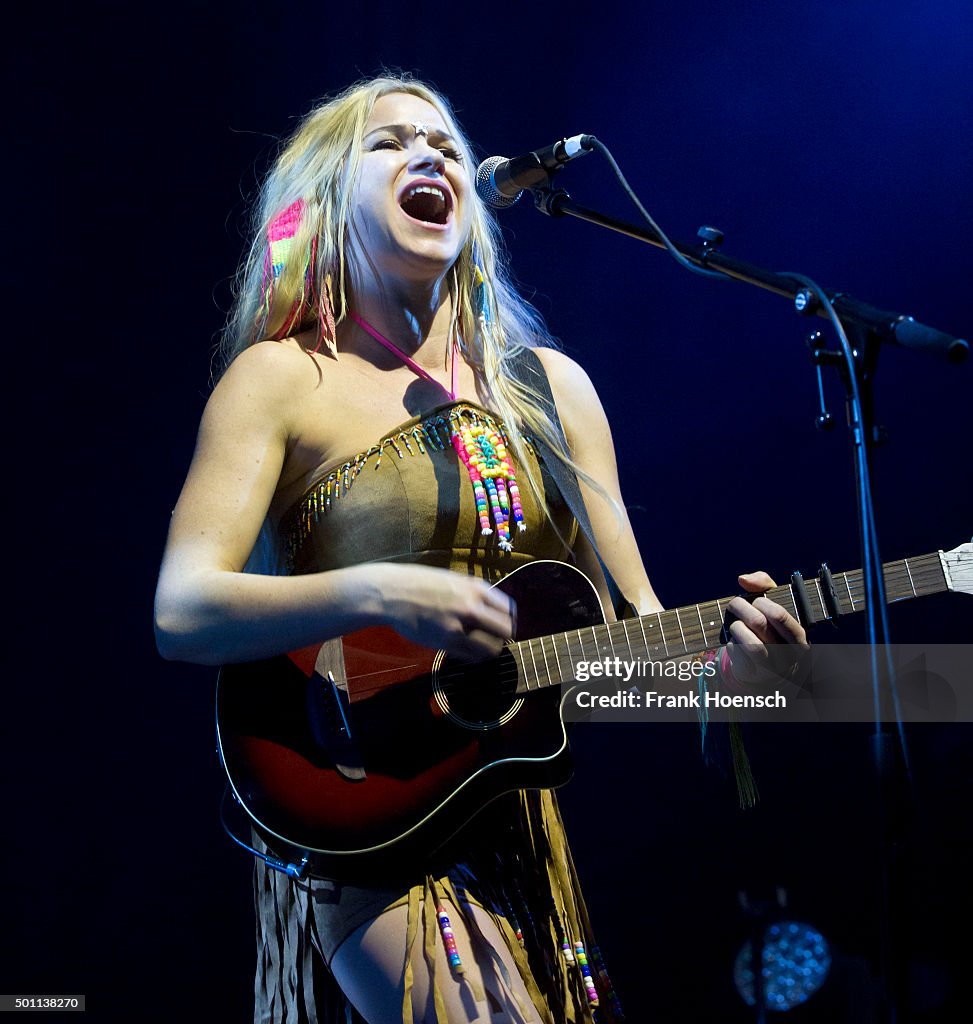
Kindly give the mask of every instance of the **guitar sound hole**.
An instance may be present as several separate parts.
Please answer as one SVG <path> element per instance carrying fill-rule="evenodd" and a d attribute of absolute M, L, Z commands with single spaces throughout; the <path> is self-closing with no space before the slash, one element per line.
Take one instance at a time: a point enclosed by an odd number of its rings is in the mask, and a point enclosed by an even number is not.
<path fill-rule="evenodd" d="M 467 663 L 444 657 L 436 674 L 435 694 L 437 702 L 448 717 L 467 728 L 486 729 L 502 724 L 516 712 L 522 699 L 516 695 L 517 673 L 515 661 L 509 650 L 505 650 L 499 657 L 476 663 Z"/>

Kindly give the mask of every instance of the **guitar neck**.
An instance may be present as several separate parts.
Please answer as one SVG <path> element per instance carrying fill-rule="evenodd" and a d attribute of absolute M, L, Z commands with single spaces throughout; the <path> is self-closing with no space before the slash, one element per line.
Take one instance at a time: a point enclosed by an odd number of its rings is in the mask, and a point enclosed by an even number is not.
<path fill-rule="evenodd" d="M 510 644 L 519 669 L 518 694 L 573 681 L 576 662 L 619 658 L 625 662 L 660 661 L 700 654 L 720 646 L 724 613 L 732 597 L 724 598 L 632 618 Z M 840 616 L 861 612 L 866 606 L 862 569 L 832 574 L 834 601 L 829 601 L 820 578 L 808 579 L 803 586 L 806 602 L 801 600 L 794 583 L 774 588 L 765 595 L 811 626 L 834 617 L 828 609 L 831 604 Z M 883 569 L 888 604 L 953 589 L 952 575 L 958 571 L 969 574 L 968 556 L 940 551 L 884 564 Z"/>

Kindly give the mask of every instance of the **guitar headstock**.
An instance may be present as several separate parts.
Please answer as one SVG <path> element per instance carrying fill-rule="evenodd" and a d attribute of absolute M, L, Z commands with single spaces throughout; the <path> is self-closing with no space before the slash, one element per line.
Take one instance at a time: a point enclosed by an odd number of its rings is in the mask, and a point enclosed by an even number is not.
<path fill-rule="evenodd" d="M 950 590 L 973 595 L 973 542 L 963 544 L 947 552 L 940 552 L 941 557 L 948 584 Z"/>

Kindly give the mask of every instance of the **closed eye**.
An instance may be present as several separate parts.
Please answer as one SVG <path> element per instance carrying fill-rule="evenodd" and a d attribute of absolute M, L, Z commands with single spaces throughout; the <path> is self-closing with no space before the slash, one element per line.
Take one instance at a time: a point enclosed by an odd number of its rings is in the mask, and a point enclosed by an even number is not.
<path fill-rule="evenodd" d="M 421 133 L 417 132 L 415 124 L 385 125 L 366 135 L 365 143 L 369 152 L 382 150 L 397 151 L 408 148 L 413 138 L 418 139 Z M 427 130 L 426 140 L 428 144 L 437 148 L 445 159 L 458 163 L 463 163 L 463 154 L 455 144 L 455 140 L 447 133 L 438 129 Z"/>
<path fill-rule="evenodd" d="M 401 141 L 392 137 L 380 139 L 371 145 L 370 151 L 387 150 L 396 151 L 403 148 Z M 438 149 L 446 159 L 461 163 L 462 161 L 462 154 L 455 147 L 448 145 L 441 145 Z"/>

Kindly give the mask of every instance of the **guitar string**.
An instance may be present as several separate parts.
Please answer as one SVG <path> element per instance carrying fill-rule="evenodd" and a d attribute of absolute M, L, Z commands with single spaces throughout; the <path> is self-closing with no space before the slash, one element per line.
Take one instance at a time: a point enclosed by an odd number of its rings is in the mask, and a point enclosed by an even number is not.
<path fill-rule="evenodd" d="M 899 599 L 913 596 L 913 590 L 920 596 L 931 585 L 933 594 L 942 587 L 942 570 L 937 553 L 888 563 L 885 567 L 887 582 L 902 591 Z M 564 651 L 568 665 L 578 662 L 572 652 L 572 639 L 577 630 L 512 642 L 506 649 L 510 656 L 498 658 L 498 668 L 491 671 L 502 687 L 514 684 L 511 696 L 518 697 L 531 692 L 533 688 L 528 684 L 518 692 L 515 684 L 520 678 L 529 675 L 517 669 L 513 648 L 518 645 L 522 648 L 533 640 L 541 643 L 542 653 L 545 640 L 551 645 L 556 659 Z M 599 655 L 601 648 L 611 646 L 611 640 L 624 638 L 631 650 L 633 640 L 625 623 L 639 620 L 623 620 L 616 623 L 599 623 L 582 628 L 583 633 L 591 632 L 591 641 Z M 439 687 L 444 696 L 455 696 L 471 685 L 469 668 L 454 662 Z M 707 609 L 728 600 L 723 599 L 670 609 L 641 616 L 645 620 L 655 620 L 662 632 L 678 623 L 677 612 Z M 836 589 L 846 582 L 856 611 L 862 610 L 864 601 L 863 577 L 860 568 L 834 574 Z M 686 632 L 686 642 L 676 656 L 684 656 L 707 649 L 707 641 L 704 631 Z M 535 689 L 549 689 L 561 683 L 573 683 L 575 679 L 543 680 L 537 671 Z M 357 691 L 364 697 L 381 691 L 382 686 Z M 640 652 L 645 645 L 637 636 L 633 638 Z M 599 627 L 605 639 L 602 644 L 597 643 Z M 651 647 L 660 648 L 661 642 L 645 648 L 647 654 L 651 654 Z M 649 660 L 665 660 L 669 658 L 649 658 Z M 618 637 L 610 635 L 613 627 Z M 788 591 L 787 586 L 775 590 Z M 577 644 L 584 650 L 583 641 Z M 589 656 L 580 660 L 592 660 Z"/>
<path fill-rule="evenodd" d="M 912 590 L 920 591 L 931 585 L 939 588 L 942 584 L 942 575 L 937 556 L 921 560 L 915 558 L 913 565 L 907 565 L 905 560 L 887 565 L 888 581 L 902 588 L 902 597 L 911 596 Z M 591 641 L 598 650 L 598 628 L 603 627 L 604 646 L 611 646 L 612 639 L 620 639 L 623 635 L 631 650 L 632 638 L 623 621 L 615 623 L 599 623 L 582 629 L 592 631 Z M 470 670 L 454 662 L 439 689 L 447 696 L 454 695 L 471 685 Z M 571 638 L 574 631 L 532 638 L 540 643 L 544 654 L 544 640 L 549 643 L 557 661 L 562 651 L 566 653 L 569 664 L 575 660 L 571 648 Z M 514 683 L 523 675 L 530 675 L 518 671 L 511 644 L 509 663 L 499 665 L 493 672 L 501 686 Z M 688 631 L 682 651 L 677 651 L 677 656 L 684 656 L 706 649 L 706 635 L 701 631 Z M 853 598 L 863 598 L 863 580 L 859 570 L 837 574 L 836 582 L 848 581 Z M 687 609 L 675 609 L 643 617 L 660 621 L 662 631 L 678 622 L 676 613 Z M 550 679 L 544 680 L 539 671 L 535 671 L 536 689 L 546 689 L 558 684 Z M 698 610 L 718 602 L 708 602 L 702 605 L 685 607 Z M 856 609 L 863 604 L 863 600 L 855 600 Z M 574 682 L 570 677 L 559 682 Z M 635 638 L 641 652 L 643 645 Z M 652 655 L 651 645 L 645 652 Z M 612 628 L 618 636 L 612 636 Z"/>

